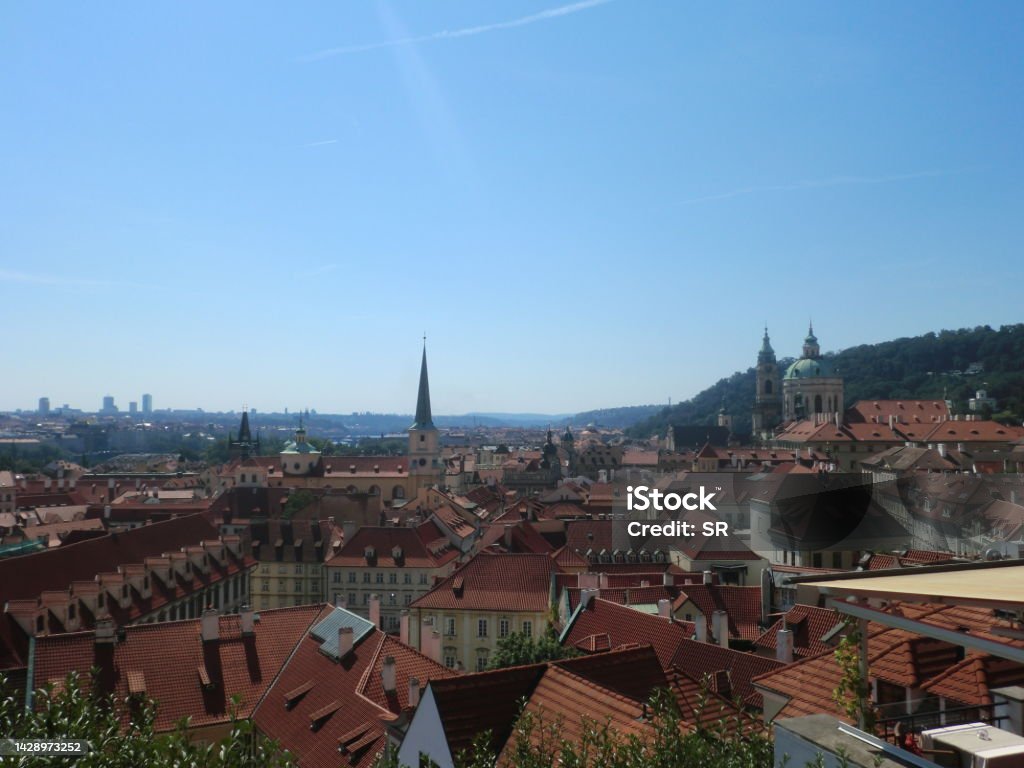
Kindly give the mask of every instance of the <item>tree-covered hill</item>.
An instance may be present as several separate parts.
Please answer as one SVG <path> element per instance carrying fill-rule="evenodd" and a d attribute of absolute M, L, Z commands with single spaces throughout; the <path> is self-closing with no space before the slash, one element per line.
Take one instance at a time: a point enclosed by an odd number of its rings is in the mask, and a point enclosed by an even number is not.
<path fill-rule="evenodd" d="M 862 345 L 824 355 L 834 362 L 844 379 L 846 405 L 865 399 L 945 398 L 952 400 L 956 413 L 967 412 L 968 399 L 982 387 L 999 402 L 992 418 L 1020 424 L 1024 417 L 1024 323 L 993 328 L 985 325 L 971 329 L 949 330 L 875 344 Z M 755 370 L 751 368 L 720 380 L 691 399 L 661 410 L 633 427 L 630 432 L 638 438 L 663 433 L 669 424 L 713 424 L 723 402 L 733 417 L 735 432 L 749 434 L 755 387 Z M 783 371 L 792 359 L 779 360 Z"/>

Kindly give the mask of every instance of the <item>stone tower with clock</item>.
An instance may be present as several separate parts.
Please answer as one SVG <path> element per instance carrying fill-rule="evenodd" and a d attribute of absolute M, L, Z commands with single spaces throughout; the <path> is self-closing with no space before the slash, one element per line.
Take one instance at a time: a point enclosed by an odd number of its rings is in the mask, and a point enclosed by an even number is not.
<path fill-rule="evenodd" d="M 780 383 L 781 378 L 774 350 L 771 345 L 767 327 L 765 327 L 762 346 L 758 354 L 756 373 L 756 392 L 752 418 L 752 431 L 755 438 L 768 439 L 772 436 L 773 429 L 782 421 L 782 393 Z"/>

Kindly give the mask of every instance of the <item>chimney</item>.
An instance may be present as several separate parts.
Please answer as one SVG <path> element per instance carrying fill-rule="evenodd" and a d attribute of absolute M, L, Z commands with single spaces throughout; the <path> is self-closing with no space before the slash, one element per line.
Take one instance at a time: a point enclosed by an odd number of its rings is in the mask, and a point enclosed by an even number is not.
<path fill-rule="evenodd" d="M 114 497 L 115 487 L 115 482 L 113 478 L 108 480 L 108 501 L 112 501 Z"/>
<path fill-rule="evenodd" d="M 940 457 L 945 458 L 947 454 L 947 448 L 945 443 L 939 443 L 937 447 L 938 453 Z"/>
<path fill-rule="evenodd" d="M 203 642 L 211 642 L 219 640 L 219 615 L 216 609 L 212 608 L 206 608 L 201 617 L 201 638 Z"/>
<path fill-rule="evenodd" d="M 703 576 L 702 583 L 705 585 L 713 585 L 713 572 L 709 570 L 703 571 Z"/>
<path fill-rule="evenodd" d="M 670 619 L 672 618 L 671 609 L 671 602 L 667 599 L 658 599 L 657 607 L 658 605 L 658 615 L 663 618 Z"/>
<path fill-rule="evenodd" d="M 108 504 L 104 506 L 104 519 L 109 520 L 111 516 L 111 509 L 112 511 L 111 505 Z"/>
<path fill-rule="evenodd" d="M 251 636 L 254 634 L 255 614 L 253 608 L 249 605 L 243 605 L 239 612 L 240 622 L 240 626 L 243 636 Z"/>
<path fill-rule="evenodd" d="M 598 574 L 591 572 L 586 572 L 578 574 L 578 586 L 582 589 L 595 589 L 599 588 L 599 578 Z"/>
<path fill-rule="evenodd" d="M 513 526 L 510 524 L 504 524 L 504 545 L 506 549 L 511 550 L 512 544 L 512 532 Z"/>
<path fill-rule="evenodd" d="M 608 589 L 608 575 L 605 573 L 600 573 L 598 576 L 598 589 Z"/>
<path fill-rule="evenodd" d="M 352 651 L 354 643 L 354 629 L 350 626 L 340 626 L 338 632 L 338 653 L 339 659 L 345 659 Z"/>
<path fill-rule="evenodd" d="M 369 620 L 375 627 L 379 629 L 381 625 L 381 611 L 380 598 L 379 594 L 371 594 L 369 602 Z"/>
<path fill-rule="evenodd" d="M 48 477 L 47 476 L 44 480 L 44 490 L 50 491 L 49 490 L 51 489 L 52 480 Z M 111 485 L 114 481 L 112 480 L 110 481 Z"/>
<path fill-rule="evenodd" d="M 356 527 L 354 522 L 349 520 L 344 520 L 342 523 L 342 529 L 345 542 L 346 544 L 352 539 L 356 532 Z"/>
<path fill-rule="evenodd" d="M 777 660 L 786 663 L 790 663 L 793 661 L 794 651 L 793 645 L 794 641 L 792 630 L 786 629 L 780 629 L 777 633 L 777 641 L 776 656 Z"/>
<path fill-rule="evenodd" d="M 410 617 L 408 609 L 402 609 L 400 615 L 400 640 L 404 645 L 409 645 L 410 639 Z"/>
<path fill-rule="evenodd" d="M 705 615 L 701 613 L 697 613 L 695 617 L 695 630 L 696 640 L 703 643 L 707 642 L 707 620 Z"/>
<path fill-rule="evenodd" d="M 432 652 L 430 656 L 434 661 L 440 664 L 442 659 L 441 634 L 436 630 L 432 630 L 431 635 L 431 642 Z"/>
<path fill-rule="evenodd" d="M 582 589 L 580 596 L 580 603 L 584 610 L 588 609 L 593 599 L 599 592 L 599 590 L 593 589 Z"/>
<path fill-rule="evenodd" d="M 408 706 L 411 708 L 416 708 L 419 702 L 420 692 L 419 680 L 415 677 L 410 677 L 408 683 Z"/>
<path fill-rule="evenodd" d="M 431 657 L 431 633 L 433 629 L 433 624 L 432 620 L 428 618 L 423 618 L 420 631 L 420 645 L 419 650 L 421 654 Z"/>
<path fill-rule="evenodd" d="M 116 644 L 116 629 L 112 619 L 99 619 L 96 623 L 94 639 L 97 645 L 111 645 Z"/>
<path fill-rule="evenodd" d="M 343 593 L 335 593 L 334 603 L 335 607 L 342 608 L 346 608 L 346 599 Z"/>
<path fill-rule="evenodd" d="M 728 618 L 727 612 L 720 610 L 716 610 L 713 615 L 712 619 L 713 637 L 720 646 L 727 648 L 729 643 Z"/>
<path fill-rule="evenodd" d="M 397 687 L 396 674 L 396 664 L 393 656 L 389 656 L 385 658 L 381 671 L 382 685 L 385 694 L 391 694 L 395 693 Z"/>
<path fill-rule="evenodd" d="M 663 586 L 674 586 L 674 579 L 672 574 L 667 570 L 663 574 Z"/>

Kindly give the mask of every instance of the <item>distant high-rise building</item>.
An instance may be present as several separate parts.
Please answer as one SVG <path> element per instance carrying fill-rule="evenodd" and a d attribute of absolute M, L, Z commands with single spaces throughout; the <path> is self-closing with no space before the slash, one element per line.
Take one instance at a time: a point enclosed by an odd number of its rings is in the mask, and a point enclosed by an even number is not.
<path fill-rule="evenodd" d="M 129 401 L 129 413 L 132 415 L 137 415 L 138 411 L 138 405 L 137 401 Z"/>
<path fill-rule="evenodd" d="M 152 414 L 153 410 L 152 395 L 150 394 L 142 394 L 142 411 L 144 415 L 148 415 Z"/>
<path fill-rule="evenodd" d="M 109 395 L 103 397 L 103 403 L 101 412 L 105 414 L 117 413 L 117 408 L 115 404 L 114 397 Z"/>
<path fill-rule="evenodd" d="M 38 404 L 38 411 L 41 415 L 45 415 L 49 414 L 50 410 L 50 401 L 48 397 L 40 397 Z"/>

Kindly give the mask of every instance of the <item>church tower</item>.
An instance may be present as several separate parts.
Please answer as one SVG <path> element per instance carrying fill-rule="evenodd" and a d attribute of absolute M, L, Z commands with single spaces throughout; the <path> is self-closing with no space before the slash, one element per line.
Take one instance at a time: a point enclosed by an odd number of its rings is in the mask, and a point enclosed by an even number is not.
<path fill-rule="evenodd" d="M 415 419 L 409 430 L 409 475 L 417 479 L 417 487 L 421 488 L 441 483 L 441 468 L 439 438 L 439 433 L 432 420 L 426 353 L 424 341 Z"/>
<path fill-rule="evenodd" d="M 756 372 L 756 389 L 755 402 L 752 417 L 752 428 L 754 436 L 766 439 L 771 436 L 772 430 L 780 423 L 782 412 L 782 396 L 780 384 L 780 376 L 775 353 L 772 347 L 766 325 L 761 348 L 758 354 Z"/>

